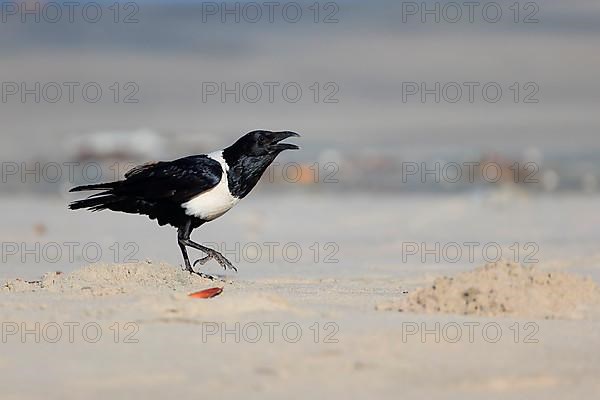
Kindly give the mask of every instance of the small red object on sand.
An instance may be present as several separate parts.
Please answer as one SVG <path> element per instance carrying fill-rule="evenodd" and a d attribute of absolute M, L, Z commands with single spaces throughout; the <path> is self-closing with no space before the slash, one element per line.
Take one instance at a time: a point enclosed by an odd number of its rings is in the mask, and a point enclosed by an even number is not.
<path fill-rule="evenodd" d="M 222 293 L 223 289 L 224 288 L 215 287 L 196 292 L 190 294 L 187 296 L 194 298 L 211 298 L 216 296 Z"/>

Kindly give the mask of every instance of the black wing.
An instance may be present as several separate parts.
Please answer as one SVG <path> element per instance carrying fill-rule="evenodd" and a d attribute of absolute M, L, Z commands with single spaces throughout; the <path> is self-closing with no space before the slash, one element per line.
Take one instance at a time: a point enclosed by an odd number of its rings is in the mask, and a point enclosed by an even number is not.
<path fill-rule="evenodd" d="M 73 192 L 91 190 L 104 190 L 83 200 L 76 201 L 70 204 L 71 209 L 87 208 L 94 211 L 105 209 L 149 215 L 153 219 L 167 214 L 175 209 L 181 210 L 181 204 L 214 187 L 220 182 L 223 172 L 220 163 L 206 156 L 191 156 L 172 161 L 147 164 L 136 167 L 126 173 L 125 179 L 121 181 L 76 187 L 69 191 Z"/>
<path fill-rule="evenodd" d="M 223 171 L 220 163 L 206 156 L 191 156 L 168 162 L 160 162 L 138 166 L 129 171 L 125 175 L 125 179 L 121 184 L 114 188 L 114 194 L 128 195 L 149 200 L 169 199 L 180 204 L 189 200 L 201 193 L 214 187 L 220 182 Z"/>

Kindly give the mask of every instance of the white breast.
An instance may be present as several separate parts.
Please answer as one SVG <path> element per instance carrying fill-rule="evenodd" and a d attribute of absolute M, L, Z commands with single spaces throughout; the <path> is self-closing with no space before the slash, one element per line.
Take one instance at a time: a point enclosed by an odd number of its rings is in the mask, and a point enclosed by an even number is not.
<path fill-rule="evenodd" d="M 220 163 L 223 170 L 223 174 L 219 183 L 211 189 L 200 194 L 181 206 L 185 209 L 187 215 L 193 216 L 210 221 L 222 215 L 234 206 L 240 199 L 231 195 L 228 185 L 228 167 L 222 155 L 222 151 L 218 151 L 207 155 L 209 157 Z"/>

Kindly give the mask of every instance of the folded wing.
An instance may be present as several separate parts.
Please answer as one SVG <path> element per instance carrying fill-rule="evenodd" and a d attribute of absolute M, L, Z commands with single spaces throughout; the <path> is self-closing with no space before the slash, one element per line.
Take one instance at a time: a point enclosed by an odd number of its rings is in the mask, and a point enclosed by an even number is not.
<path fill-rule="evenodd" d="M 145 214 L 158 221 L 162 225 L 175 222 L 183 212 L 181 204 L 214 187 L 219 183 L 223 174 L 222 168 L 219 162 L 206 156 L 191 156 L 172 161 L 152 163 L 138 166 L 127 172 L 124 180 L 93 185 L 81 186 L 71 189 L 71 192 L 98 190 L 102 191 L 85 199 L 76 201 L 70 204 L 70 209 L 78 209 L 85 208 L 95 211 L 107 209 L 130 213 Z"/>

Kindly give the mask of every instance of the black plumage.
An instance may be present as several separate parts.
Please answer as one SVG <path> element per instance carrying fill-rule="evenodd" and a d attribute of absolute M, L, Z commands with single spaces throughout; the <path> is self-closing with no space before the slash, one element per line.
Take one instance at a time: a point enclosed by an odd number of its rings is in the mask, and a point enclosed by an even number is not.
<path fill-rule="evenodd" d="M 75 187 L 70 192 L 91 191 L 101 191 L 83 200 L 77 200 L 70 204 L 71 209 L 88 209 L 92 211 L 110 210 L 134 214 L 142 214 L 156 220 L 161 225 L 170 224 L 178 229 L 178 243 L 182 253 L 187 270 L 194 272 L 188 257 L 186 247 L 192 247 L 205 252 L 207 256 L 197 261 L 203 264 L 210 259 L 214 259 L 225 268 L 236 269 L 227 259 L 218 252 L 189 240 L 192 230 L 220 216 L 248 194 L 257 183 L 264 172 L 282 150 L 299 148 L 293 144 L 279 143 L 286 138 L 299 135 L 293 132 L 254 131 L 245 135 L 228 148 L 211 154 L 190 156 L 171 161 L 164 161 L 137 166 L 125 174 L 125 180 Z"/>
<path fill-rule="evenodd" d="M 144 214 L 157 221 L 161 226 L 167 224 L 177 227 L 186 222 L 185 210 L 180 206 L 199 194 L 217 185 L 221 179 L 222 168 L 218 161 L 213 160 L 205 155 L 187 157 L 169 162 L 160 162 L 138 166 L 126 173 L 123 181 L 76 187 L 71 192 L 94 190 L 105 190 L 86 199 L 73 202 L 70 206 L 71 209 L 87 208 L 93 211 L 98 211 L 107 209 L 135 214 Z"/>

